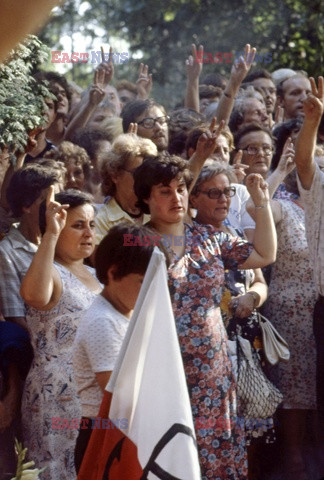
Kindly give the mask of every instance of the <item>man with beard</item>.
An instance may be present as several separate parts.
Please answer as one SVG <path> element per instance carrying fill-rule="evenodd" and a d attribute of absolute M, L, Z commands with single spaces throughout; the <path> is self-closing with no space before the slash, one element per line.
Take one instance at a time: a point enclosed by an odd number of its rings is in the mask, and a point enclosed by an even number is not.
<path fill-rule="evenodd" d="M 167 150 L 168 146 L 169 138 L 168 123 L 169 119 L 163 106 L 158 104 L 154 100 L 148 99 L 144 100 L 138 99 L 128 103 L 124 108 L 121 114 L 124 133 L 127 133 L 131 123 L 137 123 L 138 127 L 137 132 L 138 136 L 149 139 L 156 145 L 159 152 Z"/>

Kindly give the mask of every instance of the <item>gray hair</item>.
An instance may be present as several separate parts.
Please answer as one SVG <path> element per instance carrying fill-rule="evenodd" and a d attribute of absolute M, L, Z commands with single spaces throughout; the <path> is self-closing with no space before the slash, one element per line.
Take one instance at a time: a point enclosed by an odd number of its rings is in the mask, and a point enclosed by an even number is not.
<path fill-rule="evenodd" d="M 224 162 L 217 161 L 213 161 L 213 163 L 208 164 L 203 167 L 195 184 L 191 193 L 191 194 L 196 196 L 202 184 L 218 175 L 222 174 L 226 175 L 230 183 L 236 182 L 236 176 L 235 176 L 233 167 L 229 165 Z"/>

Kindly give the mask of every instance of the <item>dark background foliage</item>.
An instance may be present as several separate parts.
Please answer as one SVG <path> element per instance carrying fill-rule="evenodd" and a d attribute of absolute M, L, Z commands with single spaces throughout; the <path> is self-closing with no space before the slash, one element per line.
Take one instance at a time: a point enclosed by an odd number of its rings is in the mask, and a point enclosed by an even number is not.
<path fill-rule="evenodd" d="M 135 52 L 142 51 L 144 56 L 142 60 L 149 65 L 151 71 L 154 75 L 154 96 L 169 107 L 179 102 L 183 96 L 185 76 L 185 60 L 190 53 L 192 43 L 203 44 L 206 52 L 241 52 L 246 43 L 250 43 L 263 53 L 270 52 L 272 60 L 269 64 L 258 63 L 271 71 L 281 67 L 288 67 L 304 70 L 310 75 L 318 75 L 322 72 L 323 62 L 324 33 L 323 16 L 324 3 L 320 0 L 228 0 L 91 0 L 91 5 L 79 0 L 67 0 L 61 8 L 56 9 L 51 22 L 41 31 L 40 38 L 52 49 L 61 49 L 60 39 L 63 34 L 71 35 L 79 31 L 93 39 L 98 37 L 98 31 L 104 28 L 103 45 L 114 44 L 110 37 L 123 38 L 129 42 L 129 62 L 116 66 L 116 78 L 136 79 L 139 60 L 131 59 Z M 74 64 L 68 76 L 83 86 L 92 80 L 88 65 Z M 228 75 L 232 65 L 224 63 L 204 65 L 203 74 L 215 71 Z M 73 44 L 72 51 L 78 51 L 78 45 Z"/>

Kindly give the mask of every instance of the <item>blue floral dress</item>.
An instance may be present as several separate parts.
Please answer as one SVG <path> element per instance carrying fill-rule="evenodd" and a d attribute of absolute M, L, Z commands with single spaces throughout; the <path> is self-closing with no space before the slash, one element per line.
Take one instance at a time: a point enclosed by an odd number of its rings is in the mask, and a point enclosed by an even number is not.
<path fill-rule="evenodd" d="M 24 446 L 28 448 L 28 458 L 34 460 L 38 468 L 47 467 L 41 475 L 42 480 L 74 480 L 76 476 L 74 465 L 74 452 L 76 440 L 78 433 L 78 425 L 73 424 L 73 419 L 79 420 L 81 416 L 81 406 L 74 378 L 72 363 L 72 348 L 78 324 L 84 310 L 88 309 L 97 295 L 88 289 L 82 282 L 63 266 L 56 263 L 55 266 L 61 277 L 63 288 L 63 292 L 58 304 L 48 311 L 40 311 L 28 306 L 26 318 L 34 351 L 34 359 L 25 384 L 22 402 L 22 411 Z M 95 269 L 89 269 L 93 274 Z"/>
<path fill-rule="evenodd" d="M 192 226 L 186 226 L 186 236 L 185 255 L 180 259 L 174 256 L 173 261 L 169 268 L 169 285 L 179 339 L 195 425 L 202 475 L 202 480 L 241 480 L 247 478 L 247 464 L 244 429 L 238 420 L 236 413 L 237 401 L 234 381 L 227 348 L 227 335 L 222 319 L 219 306 L 221 302 L 225 268 L 236 268 L 248 258 L 253 248 L 247 241 L 214 230 L 212 226 L 201 226 L 194 222 Z"/>

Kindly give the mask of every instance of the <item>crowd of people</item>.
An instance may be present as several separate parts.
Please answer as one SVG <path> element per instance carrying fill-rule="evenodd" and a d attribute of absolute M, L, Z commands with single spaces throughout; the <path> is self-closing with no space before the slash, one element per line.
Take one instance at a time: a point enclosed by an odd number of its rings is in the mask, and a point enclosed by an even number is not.
<path fill-rule="evenodd" d="M 153 80 L 147 65 L 140 64 L 138 81 L 122 80 L 114 84 L 114 65 L 111 58 L 96 69 L 93 84 L 82 92 L 59 73 L 40 71 L 35 74 L 36 81 L 45 82 L 56 99 L 44 98 L 44 121 L 31 136 L 25 151 L 10 156 L 5 146 L 0 153 L 1 173 L 0 226 L 0 333 L 0 480 L 11 478 L 15 472 L 14 437 L 20 438 L 38 467 L 44 467 L 43 480 L 75 480 L 92 433 L 92 421 L 98 413 L 104 391 L 119 354 L 154 245 L 163 251 L 168 269 L 168 283 L 195 426 L 202 480 L 278 480 L 318 480 L 323 476 L 324 342 L 324 221 L 324 86 L 323 77 L 309 78 L 306 72 L 282 68 L 273 72 L 252 67 L 256 49 L 246 45 L 244 55 L 234 63 L 228 79 L 216 72 L 203 77 L 199 50 L 193 44 L 191 54 L 184 63 L 187 79 L 183 103 L 170 111 L 151 97 Z M 283 394 L 275 414 L 260 426 L 231 420 L 240 418 L 240 394 L 228 343 L 240 336 L 247 340 L 265 375 Z M 258 311 L 262 311 L 289 344 L 290 361 L 270 367 L 263 346 Z M 53 419 L 82 419 L 83 428 L 55 428 Z M 150 238 L 153 242 L 136 241 L 131 248 L 124 243 L 127 235 L 137 239 Z M 215 427 L 202 428 L 202 419 Z M 230 420 L 218 427 L 218 419 Z M 282 460 L 273 460 L 275 450 Z"/>

